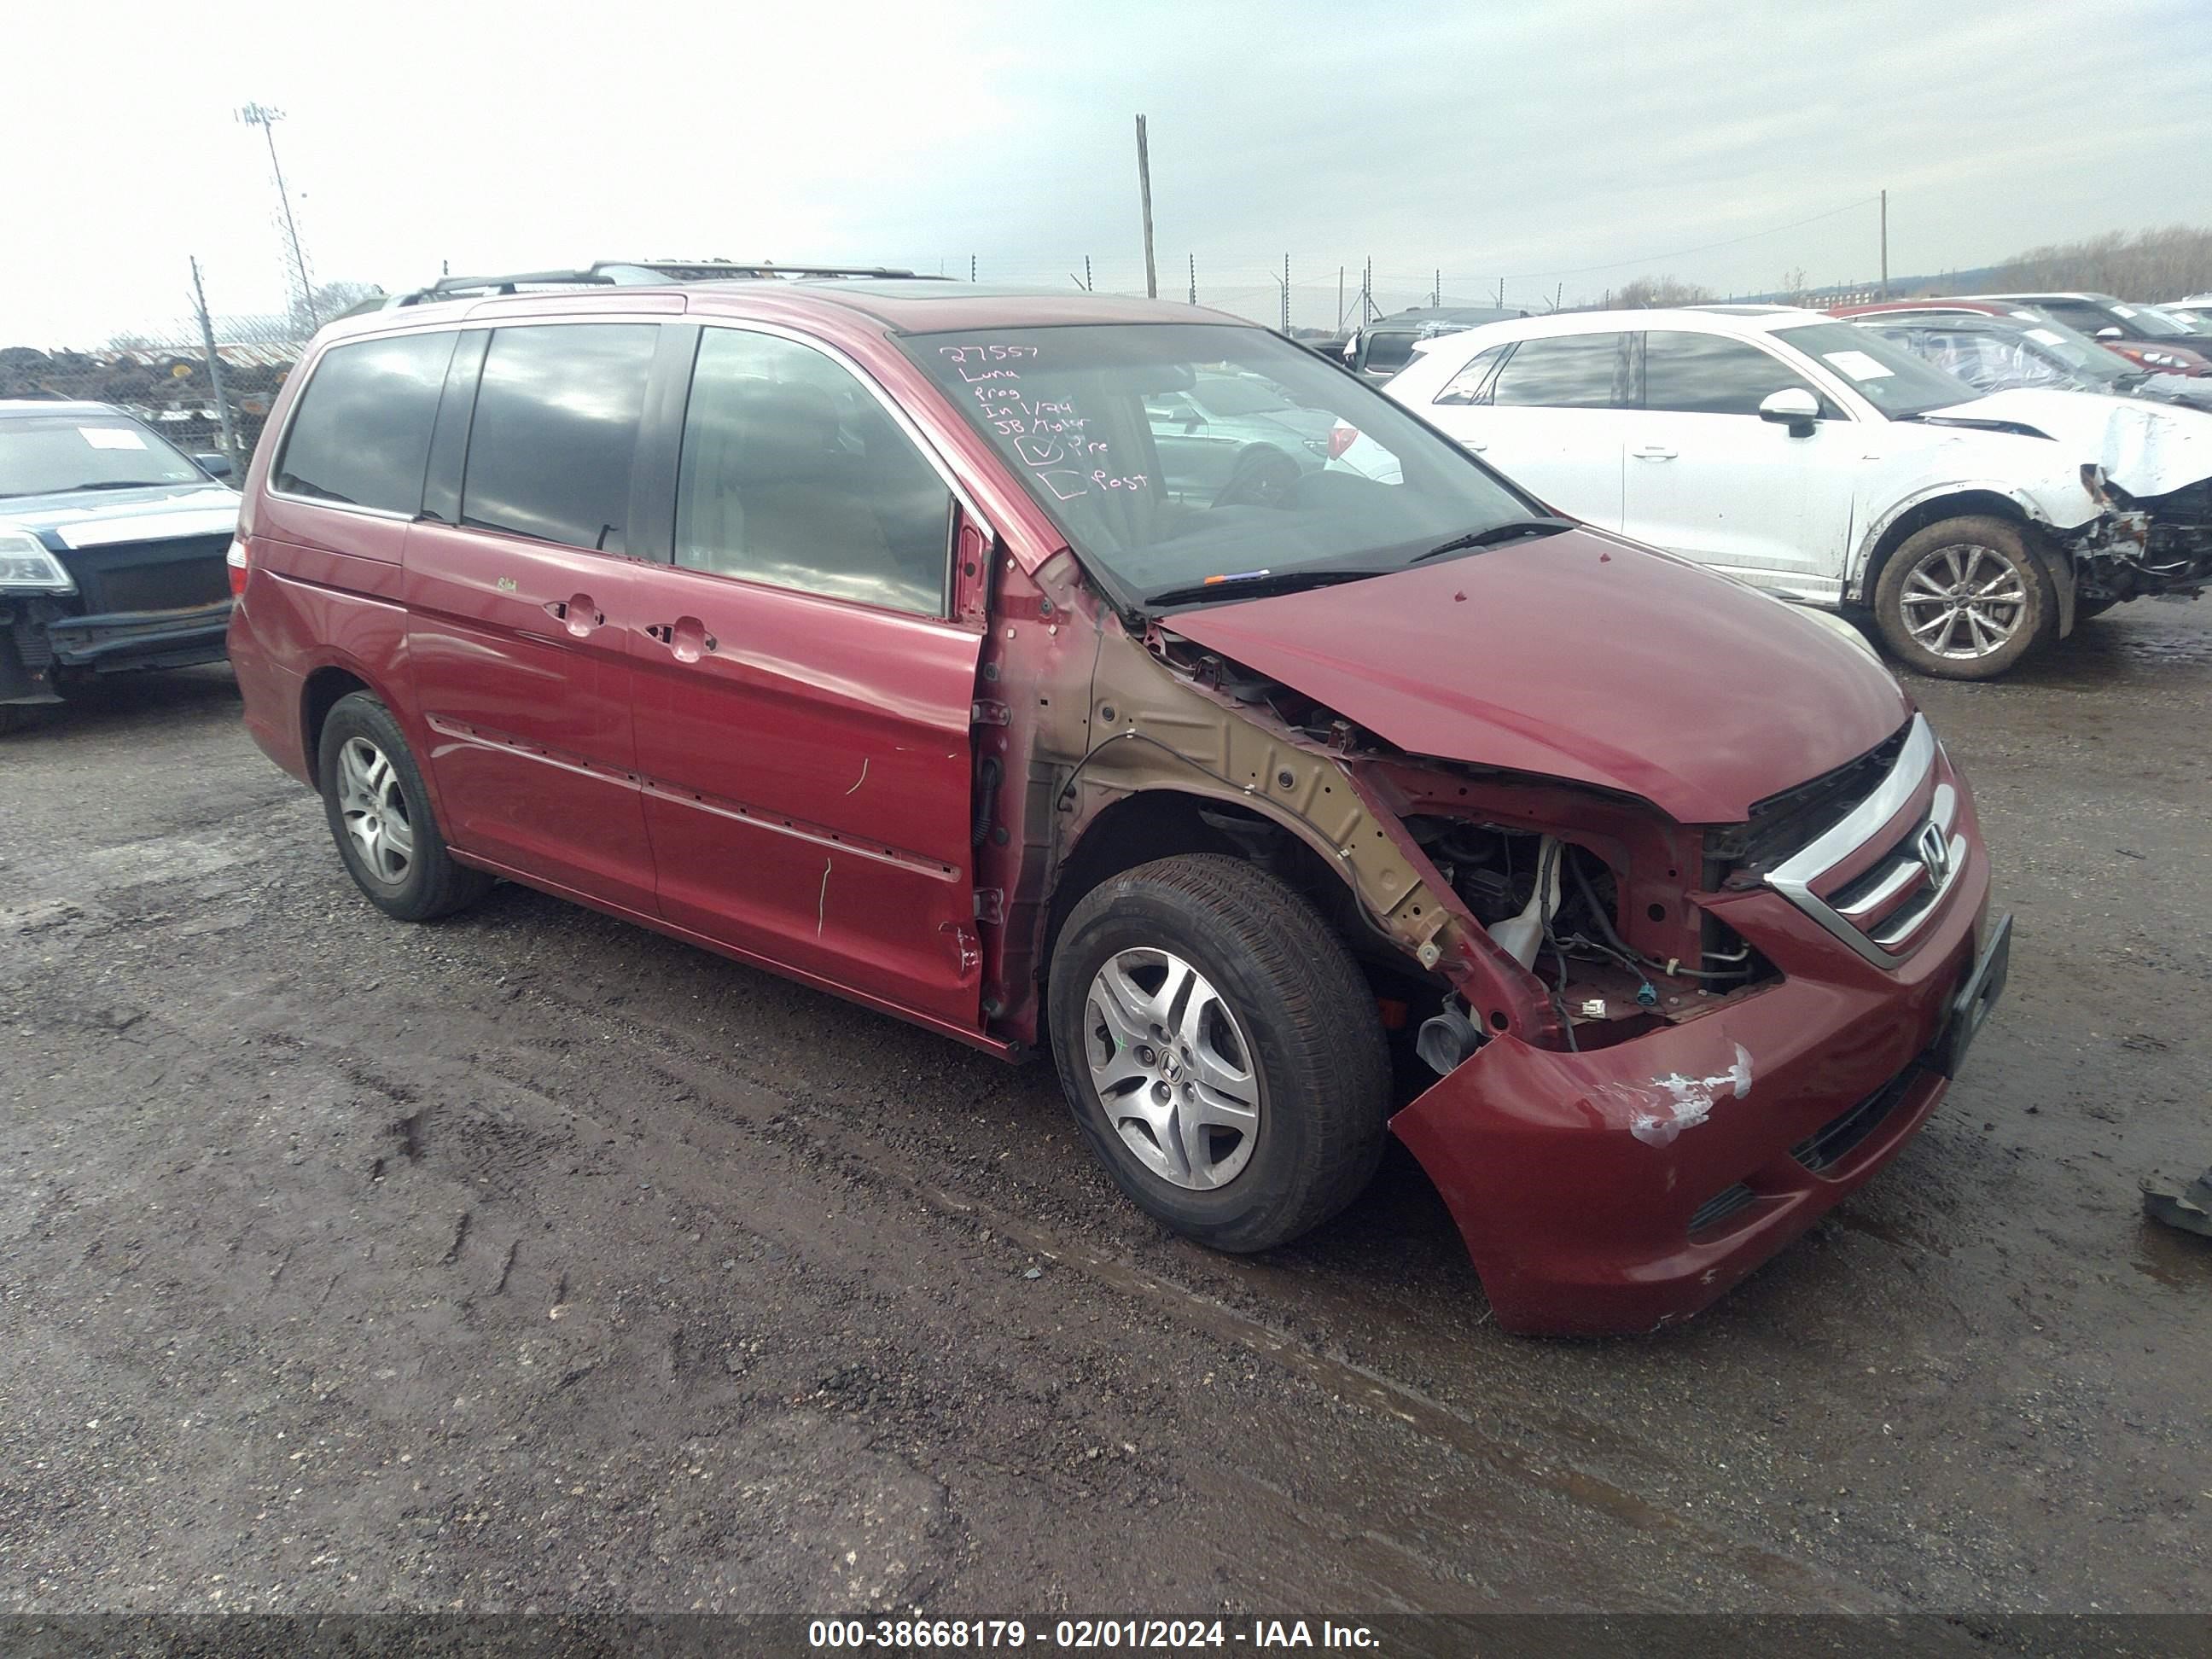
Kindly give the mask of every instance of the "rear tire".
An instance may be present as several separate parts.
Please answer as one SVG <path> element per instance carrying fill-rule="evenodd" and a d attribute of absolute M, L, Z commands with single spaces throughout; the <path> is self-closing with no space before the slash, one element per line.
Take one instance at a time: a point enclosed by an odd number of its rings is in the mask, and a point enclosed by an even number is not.
<path fill-rule="evenodd" d="M 1875 590 L 1874 616 L 1883 639 L 1893 654 L 1923 674 L 1948 678 L 1984 681 L 2003 674 L 2056 630 L 2057 604 L 2049 575 L 2030 544 L 2027 527 L 1998 517 L 1975 514 L 1940 521 L 1915 533 L 1898 547 L 1884 566 Z"/>
<path fill-rule="evenodd" d="M 1390 1072 L 1386 1042 L 1370 988 L 1342 944 L 1304 901 L 1275 877 L 1232 855 L 1198 854 L 1167 858 L 1121 873 L 1083 896 L 1068 917 L 1052 957 L 1048 1019 L 1060 1080 L 1079 1127 L 1125 1194 L 1175 1231 L 1226 1252 L 1265 1250 L 1307 1231 L 1347 1206 L 1374 1173 L 1385 1139 Z"/>
<path fill-rule="evenodd" d="M 338 700 L 325 721 L 318 748 L 318 778 L 331 834 L 348 872 L 369 901 L 394 919 L 420 922 L 451 914 L 478 901 L 493 884 L 490 875 L 457 864 L 447 850 L 430 807 L 428 793 L 398 724 L 386 707 L 368 692 L 355 692 Z"/>

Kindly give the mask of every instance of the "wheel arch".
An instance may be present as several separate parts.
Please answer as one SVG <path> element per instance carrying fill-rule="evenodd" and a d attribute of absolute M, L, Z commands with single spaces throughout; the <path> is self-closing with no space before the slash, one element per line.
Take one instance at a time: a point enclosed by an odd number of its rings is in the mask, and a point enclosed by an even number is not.
<path fill-rule="evenodd" d="M 1893 507 L 1887 516 L 1875 521 L 1862 540 L 1843 593 L 1847 603 L 1869 605 L 1887 560 L 1907 538 L 1930 525 L 1957 517 L 1989 516 L 2008 520 L 2047 534 L 2051 522 L 2027 495 L 1998 482 L 1948 483 L 1931 488 Z"/>
<path fill-rule="evenodd" d="M 1343 872 L 1332 867 L 1291 824 L 1255 806 L 1170 786 L 1133 790 L 1095 812 L 1056 867 L 1039 958 L 1046 975 L 1066 917 L 1086 895 L 1127 870 L 1164 858 L 1189 854 L 1227 854 L 1293 878 L 1292 884 L 1332 930 L 1356 953 L 1362 939 L 1346 921 L 1358 914 L 1358 898 Z"/>
<path fill-rule="evenodd" d="M 418 740 L 407 711 L 365 666 L 350 657 L 339 657 L 326 660 L 308 672 L 302 682 L 297 711 L 303 757 L 312 781 L 320 792 L 319 757 L 321 735 L 331 713 L 339 701 L 354 691 L 365 692 L 381 702 L 399 723 L 413 744 Z M 426 785 L 436 806 L 436 789 L 430 779 L 427 763 L 420 763 Z"/>

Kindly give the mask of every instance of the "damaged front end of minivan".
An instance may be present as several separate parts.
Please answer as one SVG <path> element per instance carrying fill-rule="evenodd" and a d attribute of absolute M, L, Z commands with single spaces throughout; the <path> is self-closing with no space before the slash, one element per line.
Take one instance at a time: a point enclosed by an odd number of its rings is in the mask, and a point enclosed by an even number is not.
<path fill-rule="evenodd" d="M 1711 599 L 1712 580 L 1613 538 L 1579 532 L 1535 556 L 1508 552 L 1340 588 L 1152 618 L 1133 627 L 1086 594 L 1066 558 L 1036 571 L 1044 629 L 1015 629 L 993 647 L 1042 665 L 1041 708 L 1007 716 L 1033 757 L 1026 787 L 1009 778 L 1000 831 L 1018 830 L 1039 892 L 1078 894 L 1103 871 L 1200 847 L 1237 851 L 1279 875 L 1329 921 L 1365 972 L 1382 1021 L 1437 1077 L 1391 1120 L 1449 1207 L 1503 1326 L 1526 1333 L 1648 1330 L 1706 1306 L 1879 1168 L 1932 1110 L 2002 970 L 1979 951 L 1989 874 L 1970 796 L 1922 720 L 1863 653 L 1788 612 L 1701 670 L 1691 649 L 1664 682 L 1644 646 L 1626 641 L 1598 685 L 1549 686 L 1538 672 L 1547 647 L 1494 605 L 1578 598 L 1593 626 L 1631 625 L 1627 607 Z M 1035 987 L 1064 897 L 1008 926 L 996 1007 L 1010 1025 L 1033 1029 Z M 1730 692 L 1788 662 L 1808 697 L 1761 722 Z"/>

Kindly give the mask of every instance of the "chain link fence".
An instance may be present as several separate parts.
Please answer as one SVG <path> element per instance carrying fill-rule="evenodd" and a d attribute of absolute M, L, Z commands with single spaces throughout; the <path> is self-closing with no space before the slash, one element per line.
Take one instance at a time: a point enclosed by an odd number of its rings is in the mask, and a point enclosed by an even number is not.
<path fill-rule="evenodd" d="M 228 410 L 234 462 L 241 467 L 257 443 L 276 392 L 301 353 L 301 343 L 279 340 L 217 345 L 222 399 L 218 403 L 216 380 L 195 327 L 167 338 L 130 335 L 100 349 L 48 350 L 22 346 L 0 347 L 0 399 L 82 400 L 109 404 L 138 418 L 187 453 L 225 453 L 224 408 Z"/>

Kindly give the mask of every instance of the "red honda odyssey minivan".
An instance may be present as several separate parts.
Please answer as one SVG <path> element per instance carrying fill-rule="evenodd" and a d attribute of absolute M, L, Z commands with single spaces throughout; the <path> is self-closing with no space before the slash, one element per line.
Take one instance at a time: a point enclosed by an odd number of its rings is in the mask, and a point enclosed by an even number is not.
<path fill-rule="evenodd" d="M 1186 306 L 910 281 L 770 279 L 613 286 L 595 283 L 399 305 L 326 328 L 289 382 L 245 483 L 230 647 L 253 737 L 323 798 L 340 858 L 370 902 L 404 921 L 447 915 L 507 877 L 802 981 L 1011 1059 L 1048 1049 L 1085 1136 L 1137 1205 L 1225 1250 L 1260 1250 L 1313 1227 L 1352 1200 L 1395 1131 L 1434 1178 L 1506 1327 L 1531 1333 L 1644 1329 L 1705 1307 L 1893 1156 L 1936 1107 L 2003 981 L 2008 927 L 1984 924 L 1989 872 L 1970 793 L 1923 720 L 1870 653 L 1819 619 L 1613 535 L 1564 520 L 1370 387 L 1261 326 Z M 1332 459 L 1343 425 L 1397 463 L 1355 471 Z M 1392 1063 L 1438 1075 L 1401 1104 Z"/>

